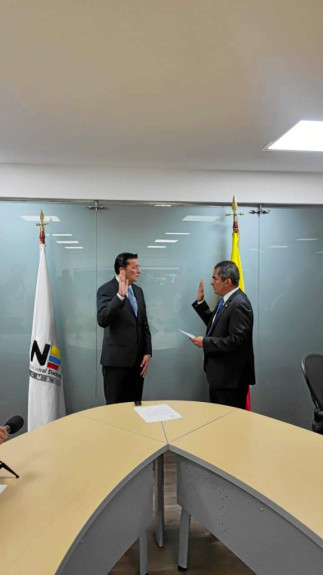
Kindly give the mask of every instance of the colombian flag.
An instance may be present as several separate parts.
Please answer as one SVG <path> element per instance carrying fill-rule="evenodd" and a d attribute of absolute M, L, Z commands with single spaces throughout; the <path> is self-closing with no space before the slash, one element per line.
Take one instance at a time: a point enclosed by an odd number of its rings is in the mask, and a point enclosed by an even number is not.
<path fill-rule="evenodd" d="M 231 262 L 232 260 L 236 264 L 238 268 L 240 273 L 240 277 L 239 286 L 242 291 L 244 291 L 244 283 L 242 267 L 240 258 L 239 247 L 239 230 L 237 221 L 236 219 L 233 225 L 232 242 Z M 251 410 L 250 393 L 250 387 L 249 387 L 247 396 L 246 401 L 246 410 Z"/>

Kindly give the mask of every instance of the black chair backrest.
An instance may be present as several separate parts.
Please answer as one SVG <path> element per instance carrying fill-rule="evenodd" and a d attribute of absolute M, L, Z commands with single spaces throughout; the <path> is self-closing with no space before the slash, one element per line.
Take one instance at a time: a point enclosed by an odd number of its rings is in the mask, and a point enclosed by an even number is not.
<path fill-rule="evenodd" d="M 313 401 L 315 405 L 319 410 L 323 410 L 323 354 L 310 354 L 302 358 L 301 363 L 302 368 L 304 376 L 310 391 Z"/>

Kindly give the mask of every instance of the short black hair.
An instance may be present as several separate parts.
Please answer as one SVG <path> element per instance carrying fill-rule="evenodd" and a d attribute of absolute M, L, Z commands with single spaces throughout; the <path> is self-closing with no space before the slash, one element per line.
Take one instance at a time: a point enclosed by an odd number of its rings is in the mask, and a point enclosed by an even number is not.
<path fill-rule="evenodd" d="M 114 265 L 115 272 L 118 276 L 120 269 L 120 267 L 126 268 L 128 263 L 128 260 L 133 259 L 137 259 L 139 255 L 128 252 L 123 252 L 116 257 Z"/>
<path fill-rule="evenodd" d="M 240 276 L 239 270 L 237 266 L 234 262 L 229 260 L 225 260 L 218 263 L 214 266 L 214 269 L 219 269 L 218 274 L 223 281 L 227 279 L 231 279 L 232 285 L 238 288 L 239 284 Z"/>

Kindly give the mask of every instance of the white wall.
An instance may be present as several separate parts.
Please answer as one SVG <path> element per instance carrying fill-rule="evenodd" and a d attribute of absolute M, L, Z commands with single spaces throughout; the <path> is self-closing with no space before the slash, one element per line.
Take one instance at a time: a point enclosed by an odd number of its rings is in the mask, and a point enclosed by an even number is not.
<path fill-rule="evenodd" d="M 219 203 L 230 203 L 234 194 L 239 203 L 256 204 L 323 204 L 323 174 L 319 173 L 251 172 L 145 170 L 106 168 L 10 165 L 1 165 L 0 170 L 0 198 L 13 198 L 104 200 L 124 200 L 190 202 Z"/>

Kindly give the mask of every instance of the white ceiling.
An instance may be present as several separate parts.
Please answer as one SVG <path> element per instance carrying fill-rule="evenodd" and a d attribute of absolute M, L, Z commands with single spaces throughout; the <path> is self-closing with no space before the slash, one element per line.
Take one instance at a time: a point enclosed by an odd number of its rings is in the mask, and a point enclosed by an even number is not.
<path fill-rule="evenodd" d="M 323 171 L 323 153 L 263 152 L 262 148 L 301 119 L 323 120 L 323 0 L 161 0 L 2 0 L 0 4 L 0 163 L 15 163 L 224 170 Z"/>

